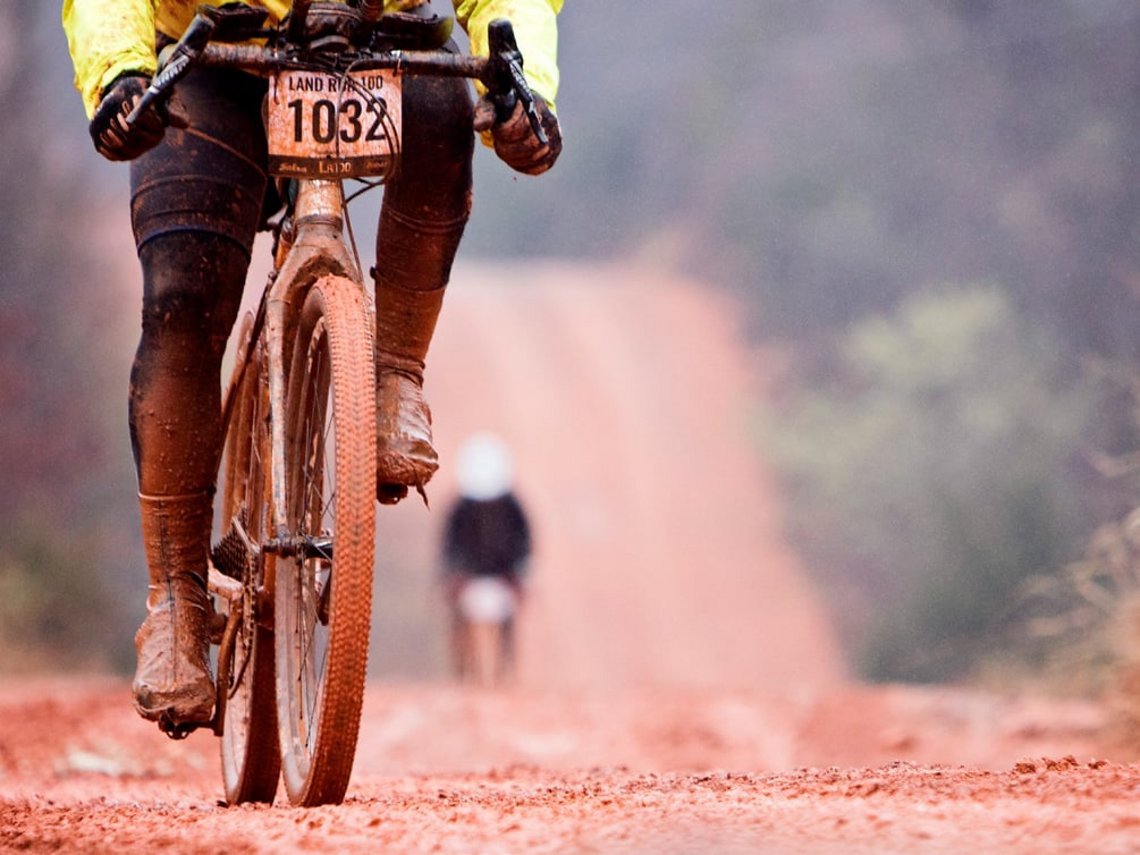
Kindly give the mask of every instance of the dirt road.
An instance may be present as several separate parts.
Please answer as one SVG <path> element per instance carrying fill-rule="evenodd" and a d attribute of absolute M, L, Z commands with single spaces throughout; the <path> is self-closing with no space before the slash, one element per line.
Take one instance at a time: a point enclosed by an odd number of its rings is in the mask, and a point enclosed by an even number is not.
<path fill-rule="evenodd" d="M 950 689 L 865 688 L 849 684 L 826 609 L 782 538 L 775 491 L 749 443 L 747 431 L 754 358 L 740 341 L 732 304 L 685 283 L 630 268 L 531 266 L 463 269 L 449 295 L 427 376 L 444 466 L 432 488 L 433 513 L 410 501 L 381 516 L 372 674 L 354 776 L 345 805 L 311 810 L 222 806 L 216 742 L 203 734 L 175 744 L 133 715 L 125 681 L 107 678 L 0 680 L 0 851 L 55 852 L 964 852 L 1140 852 L 1140 768 L 1104 741 L 1107 716 L 1097 705 L 1000 698 Z M 522 623 L 520 684 L 500 692 L 468 692 L 445 683 L 444 633 L 431 577 L 442 507 L 452 491 L 449 461 L 466 433 L 494 429 L 512 444 L 518 460 L 519 488 L 535 520 L 534 586 Z"/>
<path fill-rule="evenodd" d="M 310 809 L 221 806 L 216 740 L 202 734 L 174 744 L 130 713 L 125 682 L 89 680 L 0 684 L 0 851 L 55 852 L 776 852 L 1136 852 L 1140 846 L 1140 767 L 1103 761 L 1096 738 L 1104 716 L 1097 707 L 1009 701 L 947 690 L 836 689 L 811 700 L 705 689 L 592 693 L 542 690 L 471 692 L 444 685 L 373 685 L 368 695 L 354 779 L 344 806 Z"/>
<path fill-rule="evenodd" d="M 804 691 L 838 682 L 844 671 L 829 617 L 780 531 L 781 520 L 771 480 L 758 461 L 749 421 L 756 397 L 754 357 L 742 343 L 737 307 L 710 289 L 636 267 L 520 263 L 490 267 L 466 264 L 456 272 L 433 344 L 425 385 L 432 405 L 442 468 L 431 485 L 432 513 L 409 501 L 380 517 L 374 674 L 409 678 L 444 674 L 441 615 L 433 610 L 432 574 L 445 508 L 455 491 L 453 462 L 457 446 L 473 431 L 493 430 L 507 441 L 516 456 L 517 487 L 535 526 L 532 593 L 521 627 L 522 675 L 526 685 L 608 687 L 635 683 L 785 687 Z"/>

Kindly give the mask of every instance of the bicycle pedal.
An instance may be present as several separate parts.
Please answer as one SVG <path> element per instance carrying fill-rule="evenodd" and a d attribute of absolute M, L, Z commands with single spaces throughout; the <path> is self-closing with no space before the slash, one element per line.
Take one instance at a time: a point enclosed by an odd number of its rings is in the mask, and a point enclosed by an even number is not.
<path fill-rule="evenodd" d="M 184 739 L 189 736 L 192 732 L 200 728 L 207 728 L 212 727 L 212 722 L 199 722 L 177 723 L 164 716 L 158 723 L 159 729 L 168 737 L 173 740 L 179 741 Z"/>
<path fill-rule="evenodd" d="M 380 484 L 377 490 L 377 499 L 381 504 L 388 505 L 394 505 L 406 497 L 408 493 L 408 489 L 406 485 L 396 484 Z"/>

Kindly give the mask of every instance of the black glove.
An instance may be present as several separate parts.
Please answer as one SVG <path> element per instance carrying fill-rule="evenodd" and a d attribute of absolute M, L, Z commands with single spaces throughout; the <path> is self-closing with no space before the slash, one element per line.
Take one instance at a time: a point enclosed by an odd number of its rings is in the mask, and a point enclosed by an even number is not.
<path fill-rule="evenodd" d="M 101 101 L 89 125 L 89 131 L 97 151 L 110 161 L 132 160 L 157 145 L 163 138 L 168 123 L 186 127 L 185 114 L 164 108 L 150 109 L 140 115 L 132 126 L 127 127 L 126 118 L 149 86 L 150 78 L 144 74 L 128 72 L 116 78 L 105 90 Z"/>
<path fill-rule="evenodd" d="M 542 144 L 534 133 L 521 101 L 517 101 L 511 115 L 503 122 L 495 123 L 495 106 L 489 98 L 483 97 L 475 107 L 475 128 L 480 131 L 491 130 L 496 155 L 514 170 L 529 175 L 542 174 L 553 166 L 562 149 L 562 141 L 558 119 L 551 111 L 542 97 L 535 94 L 535 104 L 541 125 L 549 141 Z"/>

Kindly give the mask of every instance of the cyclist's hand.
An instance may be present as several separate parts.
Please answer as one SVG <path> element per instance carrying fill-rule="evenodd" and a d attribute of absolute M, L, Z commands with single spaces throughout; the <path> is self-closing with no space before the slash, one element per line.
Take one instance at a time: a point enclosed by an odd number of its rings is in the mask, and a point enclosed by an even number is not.
<path fill-rule="evenodd" d="M 476 105 L 475 120 L 476 130 L 491 130 L 496 155 L 513 169 L 524 174 L 539 175 L 553 166 L 562 149 L 562 141 L 558 119 L 550 110 L 542 97 L 535 94 L 535 104 L 541 124 L 548 138 L 548 143 L 541 143 L 534 133 L 521 102 L 516 102 L 513 112 L 505 121 L 496 124 L 494 120 L 495 106 L 486 96 Z"/>
<path fill-rule="evenodd" d="M 106 90 L 89 126 L 89 131 L 97 151 L 110 161 L 132 160 L 154 147 L 163 139 L 167 122 L 179 124 L 183 116 L 165 115 L 156 110 L 146 110 L 131 127 L 126 124 L 126 118 L 149 86 L 149 79 L 146 75 L 129 72 L 116 78 Z"/>

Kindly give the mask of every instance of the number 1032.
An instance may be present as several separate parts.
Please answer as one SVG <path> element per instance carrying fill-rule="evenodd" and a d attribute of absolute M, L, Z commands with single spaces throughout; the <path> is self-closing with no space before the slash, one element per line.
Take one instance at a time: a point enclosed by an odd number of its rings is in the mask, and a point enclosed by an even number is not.
<path fill-rule="evenodd" d="M 293 116 L 294 141 L 299 143 L 309 139 L 322 144 L 332 143 L 338 136 L 342 143 L 354 143 L 360 141 L 375 142 L 385 139 L 383 120 L 384 102 L 369 102 L 365 105 L 355 98 L 344 99 L 338 103 L 330 99 L 323 98 L 310 101 L 296 99 L 286 103 Z M 307 127 L 312 133 L 306 133 Z"/>

